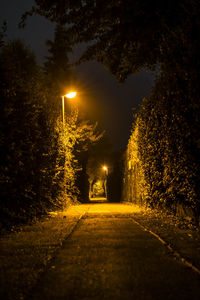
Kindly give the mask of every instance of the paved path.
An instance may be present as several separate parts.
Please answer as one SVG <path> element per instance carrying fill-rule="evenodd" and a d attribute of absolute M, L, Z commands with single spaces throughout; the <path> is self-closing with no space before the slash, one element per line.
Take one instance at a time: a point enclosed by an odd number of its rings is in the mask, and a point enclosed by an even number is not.
<path fill-rule="evenodd" d="M 151 299 L 154 300 L 163 300 L 167 299 L 180 300 L 188 300 L 199 299 L 200 291 L 200 276 L 180 262 L 176 261 L 162 244 L 153 236 L 147 232 L 143 231 L 132 219 L 131 210 L 128 206 L 118 204 L 92 204 L 87 206 L 87 212 L 79 222 L 72 234 L 66 239 L 62 247 L 58 252 L 55 258 L 42 276 L 29 299 L 67 299 L 71 300 L 76 299 L 119 299 L 124 300 L 128 299 L 141 300 Z"/>

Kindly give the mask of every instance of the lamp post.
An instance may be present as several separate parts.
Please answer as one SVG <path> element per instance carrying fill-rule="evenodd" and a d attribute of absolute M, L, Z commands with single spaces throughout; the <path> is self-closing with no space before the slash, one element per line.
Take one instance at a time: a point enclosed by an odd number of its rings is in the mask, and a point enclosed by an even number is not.
<path fill-rule="evenodd" d="M 64 100 L 65 96 L 67 98 L 71 98 L 69 99 L 76 97 L 76 92 L 72 91 L 70 92 L 65 95 L 61 96 L 62 98 L 62 110 L 63 126 L 63 131 L 65 127 L 65 111 Z M 65 153 L 64 155 L 64 183 L 66 189 L 66 162 Z"/>
<path fill-rule="evenodd" d="M 64 102 L 64 98 L 66 97 L 71 99 L 72 98 L 76 97 L 76 92 L 73 91 L 68 93 L 67 94 L 62 96 L 62 108 L 63 122 L 63 126 L 65 124 L 65 120 L 64 115 L 65 111 Z"/>
<path fill-rule="evenodd" d="M 106 175 L 108 175 L 108 167 L 107 166 L 103 166 L 103 170 L 104 170 Z"/>
<path fill-rule="evenodd" d="M 108 167 L 104 165 L 103 168 L 103 169 L 105 172 L 106 178 L 104 183 L 105 189 L 105 195 L 107 200 L 108 200 L 107 193 L 107 181 L 108 171 Z"/>

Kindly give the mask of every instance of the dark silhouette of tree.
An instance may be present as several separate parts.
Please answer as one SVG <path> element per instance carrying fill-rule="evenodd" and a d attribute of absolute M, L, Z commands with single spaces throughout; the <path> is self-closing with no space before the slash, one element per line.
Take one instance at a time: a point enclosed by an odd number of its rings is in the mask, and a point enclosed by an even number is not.
<path fill-rule="evenodd" d="M 62 114 L 61 97 L 62 95 L 66 94 L 66 90 L 70 88 L 71 80 L 72 82 L 73 73 L 69 64 L 69 60 L 68 56 L 71 51 L 71 45 L 67 35 L 66 30 L 63 26 L 57 24 L 55 28 L 54 35 L 54 41 L 48 40 L 46 42 L 48 49 L 49 54 L 46 58 L 43 69 L 44 69 L 45 80 L 46 92 L 45 90 L 48 100 L 48 104 L 47 108 L 51 116 L 53 124 L 55 124 L 56 119 Z M 52 118 L 54 114 L 54 118 Z"/>
<path fill-rule="evenodd" d="M 6 35 L 7 27 L 7 23 L 8 22 L 4 21 L 2 27 L 1 26 L 0 37 L 0 49 L 4 44 L 5 43 L 4 40 Z"/>
<path fill-rule="evenodd" d="M 57 24 L 55 28 L 54 36 L 54 40 L 53 41 L 49 40 L 46 41 L 46 45 L 48 46 L 48 51 L 50 55 L 46 57 L 46 60 L 44 64 L 44 68 L 45 72 L 49 74 L 51 81 L 50 83 L 59 86 L 56 88 L 60 88 L 62 93 L 64 94 L 64 90 L 62 89 L 66 89 L 67 84 L 69 87 L 69 81 L 71 80 L 70 76 L 72 76 L 72 72 L 69 61 L 69 55 L 72 51 L 72 47 L 67 30 L 64 26 Z"/>
<path fill-rule="evenodd" d="M 180 28 L 185 28 L 187 34 L 192 32 L 198 37 L 200 4 L 197 0 L 161 1 L 155 0 L 151 1 L 147 0 L 99 1 L 58 1 L 54 2 L 46 0 L 43 1 L 35 0 L 36 6 L 22 17 L 22 24 L 28 15 L 39 14 L 47 18 L 52 21 L 60 22 L 62 24 L 69 24 L 68 31 L 74 43 L 79 43 L 84 42 L 89 43 L 86 51 L 82 56 L 81 61 L 94 59 L 102 63 L 108 67 L 113 74 L 117 76 L 120 80 L 124 80 L 129 75 L 145 68 L 154 68 L 156 64 L 165 62 L 166 58 L 171 56 L 171 50 L 173 46 L 170 41 Z"/>
<path fill-rule="evenodd" d="M 45 100 L 40 82 L 42 81 L 40 70 L 36 63 L 34 55 L 27 49 L 21 41 L 17 40 L 9 43 L 2 47 L 0 54 L 0 71 L 1 115 L 1 153 L 2 157 L 1 174 L 1 208 L 4 214 L 16 215 L 20 214 L 24 216 L 28 213 L 33 216 L 37 210 L 44 211 L 43 205 L 41 201 L 42 195 L 46 190 L 44 177 L 45 167 L 43 156 L 47 151 L 45 142 L 46 130 L 45 126 L 46 120 L 45 112 L 43 108 Z"/>

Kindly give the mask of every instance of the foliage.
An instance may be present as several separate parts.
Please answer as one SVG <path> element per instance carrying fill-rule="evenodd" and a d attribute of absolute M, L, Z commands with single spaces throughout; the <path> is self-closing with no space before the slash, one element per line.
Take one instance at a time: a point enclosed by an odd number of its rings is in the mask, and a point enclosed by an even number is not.
<path fill-rule="evenodd" d="M 200 96 L 199 81 L 200 75 L 199 66 L 200 62 L 198 54 L 200 45 L 196 34 L 199 27 L 199 23 L 197 19 L 192 20 L 191 6 L 185 15 L 185 24 L 181 27 L 179 26 L 165 41 L 166 50 L 161 67 L 161 71 L 158 75 L 153 89 L 149 98 L 144 100 L 138 115 L 137 122 L 138 126 L 138 147 L 140 163 L 144 173 L 148 194 L 147 202 L 153 207 L 163 207 L 171 209 L 175 212 L 181 207 L 188 212 L 192 209 L 192 214 L 198 223 L 200 202 L 199 201 L 200 197 L 199 183 L 200 151 L 199 143 L 200 139 L 200 122 L 199 117 L 200 113 L 199 94 Z"/>
<path fill-rule="evenodd" d="M 54 41 L 48 40 L 46 42 L 48 49 L 49 55 L 45 59 L 43 68 L 44 72 L 44 77 L 45 93 L 48 100 L 48 104 L 47 108 L 50 119 L 52 122 L 52 128 L 54 127 L 57 119 L 62 113 L 61 100 L 61 95 L 66 94 L 66 88 L 69 88 L 73 76 L 71 68 L 69 64 L 68 54 L 71 52 L 71 47 L 70 42 L 67 37 L 66 30 L 64 27 L 57 24 L 55 27 L 54 36 Z"/>
<path fill-rule="evenodd" d="M 85 52 L 79 61 L 95 59 L 103 63 L 119 80 L 123 81 L 130 75 L 144 69 L 157 70 L 157 78 L 155 86 L 150 97 L 144 101 L 138 116 L 138 151 L 148 189 L 148 202 L 153 206 L 176 207 L 178 202 L 192 208 L 197 218 L 199 214 L 199 157 L 200 107 L 199 94 L 200 62 L 199 58 L 200 48 L 199 38 L 200 24 L 199 18 L 200 10 L 200 2 L 195 0 L 160 1 L 138 0 L 107 1 L 103 0 L 67 1 L 35 0 L 36 6 L 22 17 L 22 24 L 28 15 L 39 14 L 53 21 L 68 25 L 67 30 L 71 41 L 75 44 L 83 42 L 87 44 Z"/>
<path fill-rule="evenodd" d="M 139 130 L 141 130 L 142 125 L 140 120 L 138 116 L 135 121 L 130 138 L 129 139 L 127 149 L 125 155 L 124 161 L 123 194 L 123 200 L 126 202 L 133 202 L 139 205 L 144 205 L 149 202 L 150 198 L 149 191 L 149 187 L 146 179 L 144 174 L 145 170 L 144 166 L 143 166 L 139 150 Z"/>
<path fill-rule="evenodd" d="M 200 155 L 199 136 L 200 124 L 199 119 L 200 105 L 188 87 L 189 79 L 177 76 L 175 79 L 171 73 L 163 74 L 157 81 L 155 86 L 149 98 L 144 100 L 138 115 L 136 122 L 136 126 L 131 136 L 127 150 L 127 154 L 135 165 L 138 161 L 144 177 L 144 187 L 147 192 L 145 201 L 153 207 L 164 208 L 171 209 L 176 212 L 181 204 L 187 211 L 190 207 L 193 212 L 193 218 L 199 219 L 200 198 L 199 179 Z M 135 184 L 134 179 L 130 184 L 135 190 L 137 190 L 133 185 Z M 137 201 L 138 197 L 132 197 L 132 201 Z M 132 141 L 136 148 L 130 148 Z M 140 174 L 137 184 L 141 179 Z M 182 87 L 180 91 L 180 83 Z M 136 140 L 133 139 L 137 136 Z"/>
<path fill-rule="evenodd" d="M 196 25 L 199 26 L 199 18 L 200 6 L 199 1 L 193 0 L 181 0 L 175 1 L 171 0 L 165 1 L 134 0 L 112 1 L 101 0 L 95 1 L 88 0 L 82 1 L 53 1 L 45 0 L 43 1 L 35 0 L 36 6 L 30 11 L 23 15 L 21 25 L 23 25 L 28 15 L 39 14 L 52 21 L 60 22 L 62 24 L 68 24 L 68 31 L 75 44 L 80 43 L 87 43 L 87 49 L 83 55 L 81 61 L 94 59 L 104 64 L 119 80 L 123 80 L 133 73 L 145 68 L 154 68 L 156 64 L 162 63 L 166 61 L 166 57 L 170 57 L 173 46 L 170 41 L 177 29 L 186 27 L 188 34 Z M 199 31 L 197 29 L 196 37 Z"/>
<path fill-rule="evenodd" d="M 2 156 L 1 175 L 1 208 L 4 214 L 14 212 L 24 215 L 28 212 L 33 215 L 38 210 L 43 211 L 42 197 L 49 197 L 46 193 L 46 186 L 44 174 L 45 170 L 45 161 L 43 158 L 48 150 L 45 143 L 46 131 L 46 118 L 43 106 L 45 102 L 45 98 L 42 91 L 41 80 L 41 75 L 33 54 L 25 47 L 21 41 L 17 40 L 9 43 L 2 48 L 0 56 L 1 111 L 1 152 Z"/>
<path fill-rule="evenodd" d="M 70 65 L 68 56 L 72 51 L 72 46 L 70 41 L 69 36 L 65 27 L 58 24 L 56 24 L 54 35 L 54 41 L 49 40 L 45 41 L 48 48 L 49 56 L 47 56 L 44 65 L 44 70 L 48 76 L 50 85 L 53 84 L 52 91 L 54 87 L 57 93 L 59 88 L 60 92 L 60 95 L 65 94 L 66 86 L 69 86 L 69 81 L 71 80 L 72 72 Z"/>
<path fill-rule="evenodd" d="M 14 40 L 3 46 L 0 53 L 0 82 L 1 116 L 0 133 L 1 135 L 0 144 L 2 159 L 2 163 L 0 171 L 1 179 L 0 185 L 1 197 L 0 210 L 1 218 L 1 222 L 7 224 L 8 220 L 12 222 L 23 222 L 45 213 L 49 210 L 64 206 L 77 197 L 78 189 L 76 185 L 77 173 L 81 168 L 77 159 L 77 153 L 87 150 L 88 144 L 97 141 L 101 136 L 97 131 L 97 124 L 92 125 L 85 121 L 78 120 L 78 111 L 76 107 L 71 108 L 64 126 L 60 119 L 61 112 L 57 107 L 61 106 L 60 88 L 57 80 L 53 87 L 49 85 L 50 81 L 56 73 L 52 74 L 50 69 L 46 69 L 45 73 L 41 71 L 35 60 L 33 53 L 19 40 Z M 65 80 L 68 75 L 66 68 Z"/>
<path fill-rule="evenodd" d="M 64 173 L 62 187 L 61 192 L 62 194 L 72 198 L 72 199 L 77 198 L 80 192 L 79 187 L 77 184 L 77 180 L 80 172 L 83 168 L 83 161 L 81 161 L 79 153 L 85 153 L 89 144 L 97 141 L 101 138 L 102 134 L 98 134 L 98 132 L 95 132 L 97 125 L 90 124 L 86 121 L 78 121 L 78 110 L 74 109 L 71 113 L 67 120 L 67 124 L 63 127 L 63 123 L 58 120 L 57 129 L 59 140 L 58 144 L 59 154 L 57 160 L 57 167 L 58 171 L 56 175 L 54 181 L 62 173 Z"/>
<path fill-rule="evenodd" d="M 66 94 L 66 87 L 70 88 L 70 85 L 75 81 L 73 73 L 69 63 L 68 54 L 72 51 L 70 42 L 65 27 L 57 24 L 55 28 L 54 41 L 47 41 L 47 45 L 49 50 L 49 54 L 44 64 L 45 80 L 46 90 L 48 94 L 48 112 L 51 123 L 52 132 L 55 137 L 56 142 L 55 165 L 55 173 L 53 176 L 53 185 L 57 192 L 57 196 L 62 204 L 63 199 L 77 199 L 80 193 L 80 185 L 78 185 L 78 178 L 84 166 L 80 153 L 85 152 L 89 143 L 92 143 L 96 141 L 101 137 L 97 132 L 97 124 L 93 125 L 89 124 L 89 122 L 79 120 L 78 113 L 78 108 L 76 104 L 70 103 L 69 105 L 65 105 L 66 115 L 65 125 L 64 127 L 59 117 L 61 114 L 61 95 Z"/>
<path fill-rule="evenodd" d="M 79 200 L 82 202 L 87 202 L 89 198 L 89 190 L 90 182 L 89 184 L 90 179 L 87 170 L 88 159 L 89 161 L 91 157 L 91 148 L 95 148 L 96 146 L 97 145 L 101 143 L 104 133 L 105 132 L 99 132 L 98 127 L 98 123 L 92 125 L 87 122 L 80 122 L 80 128 L 82 132 L 84 139 L 80 138 L 77 145 L 75 149 L 76 155 L 81 165 L 82 169 L 78 174 L 77 180 L 76 183 L 79 189 L 80 193 Z"/>
<path fill-rule="evenodd" d="M 1 29 L 3 31 L 0 31 L 0 49 L 4 44 L 4 40 L 6 35 L 7 27 L 7 23 L 8 22 L 4 21 L 2 26 Z"/>

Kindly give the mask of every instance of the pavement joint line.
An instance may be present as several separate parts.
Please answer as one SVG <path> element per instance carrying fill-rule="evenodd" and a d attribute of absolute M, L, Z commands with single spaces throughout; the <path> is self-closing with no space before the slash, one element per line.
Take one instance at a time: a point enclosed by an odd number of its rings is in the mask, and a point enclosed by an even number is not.
<path fill-rule="evenodd" d="M 80 215 L 77 221 L 74 226 L 73 226 L 71 230 L 66 236 L 61 243 L 61 246 L 63 246 L 63 245 L 69 238 L 74 232 L 77 228 L 81 220 L 82 218 L 83 220 L 83 218 L 87 213 L 88 212 L 84 212 L 84 213 Z"/>
<path fill-rule="evenodd" d="M 179 253 L 173 249 L 169 243 L 168 243 L 157 234 L 150 230 L 145 227 L 137 221 L 132 217 L 131 216 L 131 220 L 143 229 L 143 230 L 148 232 L 159 240 L 173 255 L 188 267 L 189 267 L 194 271 L 200 275 L 200 269 L 199 269 L 186 259 L 179 254 L 181 253 Z"/>

